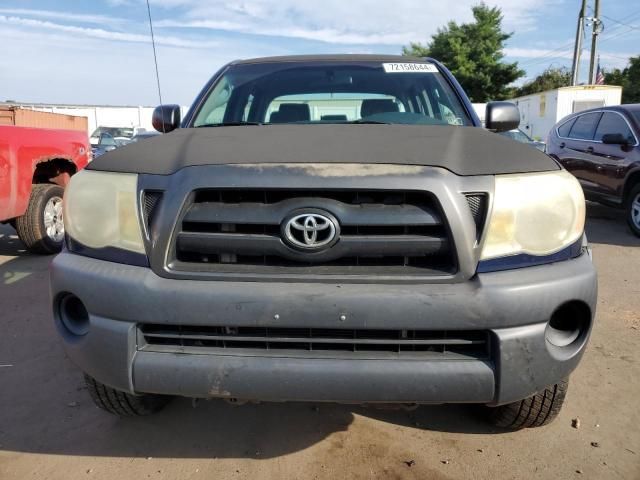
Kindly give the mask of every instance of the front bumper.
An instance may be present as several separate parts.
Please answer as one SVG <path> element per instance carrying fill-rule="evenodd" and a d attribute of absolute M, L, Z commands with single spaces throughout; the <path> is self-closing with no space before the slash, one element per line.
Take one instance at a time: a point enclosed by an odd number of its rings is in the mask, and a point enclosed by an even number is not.
<path fill-rule="evenodd" d="M 588 331 L 569 349 L 559 350 L 545 342 L 545 328 L 553 312 L 566 301 L 579 301 L 589 307 L 592 321 L 597 291 L 596 273 L 588 255 L 549 265 L 477 275 L 469 281 L 455 284 L 422 284 L 418 285 L 231 282 L 168 279 L 157 276 L 151 269 L 102 261 L 64 252 L 52 262 L 51 281 L 54 315 L 68 355 L 82 370 L 109 386 L 133 393 L 153 393 L 200 397 L 225 397 L 272 401 L 300 400 L 354 403 L 392 402 L 425 403 L 467 403 L 502 404 L 525 398 L 569 375 L 578 364 L 589 336 Z M 489 330 L 492 339 L 491 360 L 438 359 L 433 361 L 409 359 L 315 358 L 309 356 L 169 353 L 139 349 L 138 324 L 213 325 L 330 328 L 469 330 Z M 89 312 L 89 330 L 85 336 L 73 335 L 60 323 L 58 301 L 66 292 L 79 296 Z"/>

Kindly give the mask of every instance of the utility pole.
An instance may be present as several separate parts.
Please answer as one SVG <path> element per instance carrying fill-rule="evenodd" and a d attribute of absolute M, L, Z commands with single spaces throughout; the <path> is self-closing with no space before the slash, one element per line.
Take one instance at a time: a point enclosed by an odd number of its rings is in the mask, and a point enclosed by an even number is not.
<path fill-rule="evenodd" d="M 582 6 L 580 12 L 579 12 L 574 50 L 573 59 L 571 81 L 571 85 L 574 86 L 578 85 L 579 72 L 580 62 L 580 58 L 582 51 L 582 41 L 584 29 L 584 20 L 586 8 L 586 0 L 582 0 Z"/>
<path fill-rule="evenodd" d="M 589 83 L 593 85 L 596 83 L 596 74 L 597 76 L 596 68 L 597 48 L 598 36 L 601 32 L 600 7 L 600 0 L 595 0 L 594 18 L 592 20 L 592 39 L 590 57 L 589 79 Z"/>

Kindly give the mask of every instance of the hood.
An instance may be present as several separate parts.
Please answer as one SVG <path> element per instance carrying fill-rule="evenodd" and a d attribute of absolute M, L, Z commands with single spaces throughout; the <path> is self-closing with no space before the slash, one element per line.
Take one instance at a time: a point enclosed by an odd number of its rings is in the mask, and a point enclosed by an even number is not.
<path fill-rule="evenodd" d="M 554 160 L 537 150 L 477 127 L 367 124 L 279 124 L 275 125 L 198 128 L 186 128 L 119 148 L 103 155 L 93 161 L 88 168 L 103 171 L 168 175 L 189 166 L 235 164 L 332 163 L 387 164 L 429 166 L 445 168 L 459 175 L 487 175 L 558 170 L 558 165 Z"/>

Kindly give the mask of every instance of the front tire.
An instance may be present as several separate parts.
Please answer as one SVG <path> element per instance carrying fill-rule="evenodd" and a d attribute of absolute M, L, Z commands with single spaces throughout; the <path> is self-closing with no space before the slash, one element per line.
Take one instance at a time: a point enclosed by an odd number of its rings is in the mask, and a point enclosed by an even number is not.
<path fill-rule="evenodd" d="M 122 417 L 147 416 L 157 412 L 163 408 L 172 398 L 168 396 L 147 394 L 141 395 L 134 395 L 111 388 L 99 382 L 90 376 L 85 374 L 85 382 L 90 395 L 96 406 L 112 414 Z"/>
<path fill-rule="evenodd" d="M 64 239 L 64 228 L 62 216 L 62 202 L 64 189 L 58 185 L 48 184 L 33 184 L 26 213 L 15 220 L 15 228 L 20 239 L 31 253 L 46 254 L 58 253 L 62 247 Z"/>
<path fill-rule="evenodd" d="M 631 230 L 635 235 L 640 237 L 640 184 L 636 184 L 631 190 L 628 199 L 626 208 L 626 212 L 627 222 Z"/>
<path fill-rule="evenodd" d="M 516 430 L 527 428 L 544 426 L 552 422 L 557 416 L 564 402 L 568 386 L 568 378 L 556 384 L 548 387 L 541 392 L 520 401 L 515 402 L 495 407 L 488 407 L 488 417 L 490 422 L 501 428 Z"/>

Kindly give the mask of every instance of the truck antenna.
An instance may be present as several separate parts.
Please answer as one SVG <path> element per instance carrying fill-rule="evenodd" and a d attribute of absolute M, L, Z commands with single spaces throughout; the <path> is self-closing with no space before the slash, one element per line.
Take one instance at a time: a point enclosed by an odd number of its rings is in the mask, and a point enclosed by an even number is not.
<path fill-rule="evenodd" d="M 158 93 L 161 107 L 163 103 L 162 100 L 160 81 L 158 66 L 157 57 L 153 27 L 149 0 L 146 0 L 150 29 L 154 60 Z M 163 128 L 164 131 L 164 125 Z"/>

